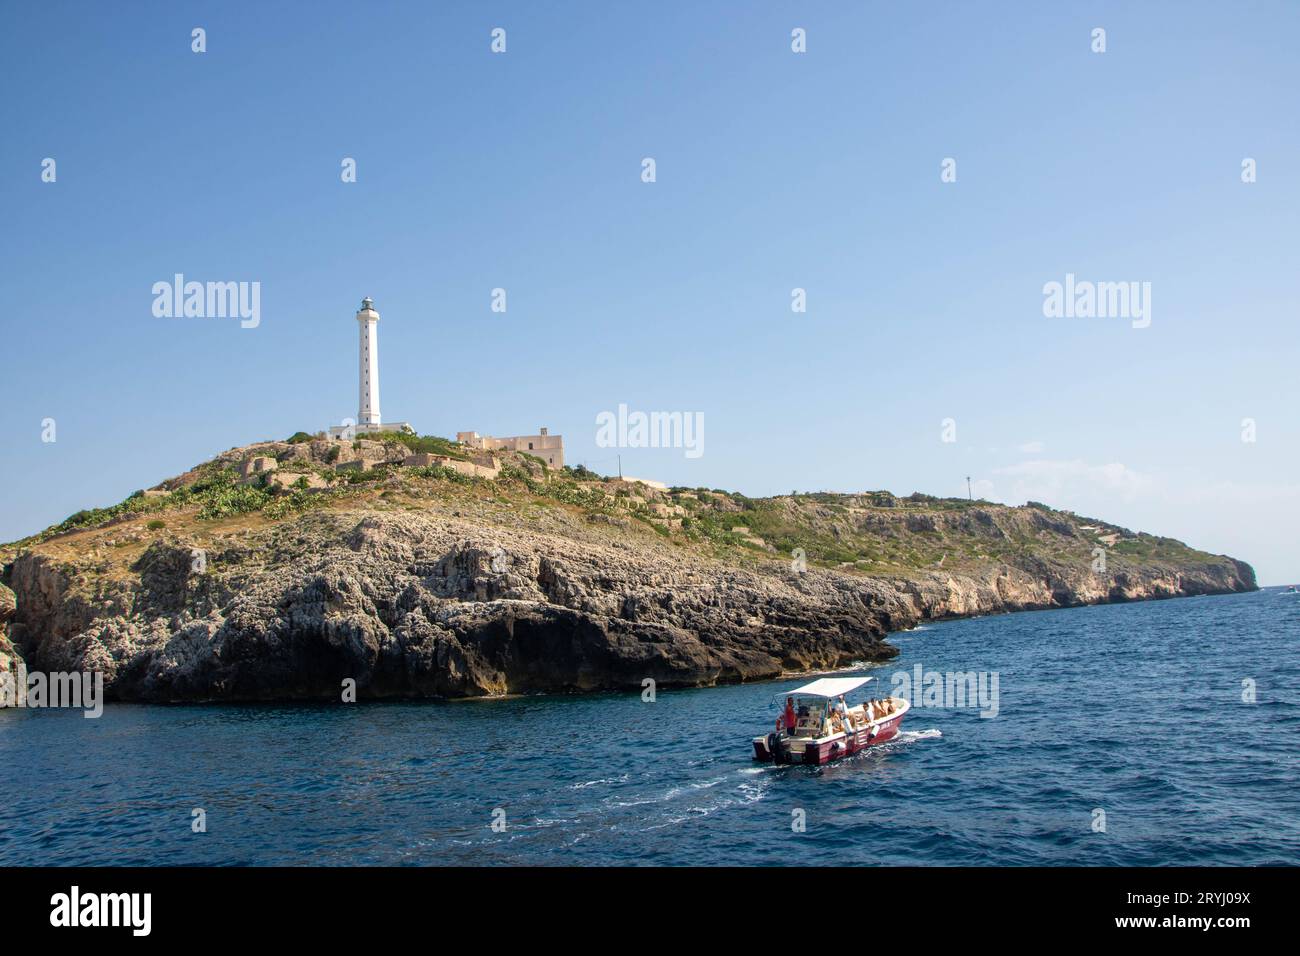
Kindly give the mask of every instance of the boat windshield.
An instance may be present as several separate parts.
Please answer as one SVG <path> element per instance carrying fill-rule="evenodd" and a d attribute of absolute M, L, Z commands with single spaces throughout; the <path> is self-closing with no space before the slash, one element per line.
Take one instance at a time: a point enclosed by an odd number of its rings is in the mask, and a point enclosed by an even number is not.
<path fill-rule="evenodd" d="M 794 735 L 801 737 L 816 737 L 822 735 L 826 714 L 826 702 L 824 698 L 801 697 L 795 699 L 796 725 Z"/>

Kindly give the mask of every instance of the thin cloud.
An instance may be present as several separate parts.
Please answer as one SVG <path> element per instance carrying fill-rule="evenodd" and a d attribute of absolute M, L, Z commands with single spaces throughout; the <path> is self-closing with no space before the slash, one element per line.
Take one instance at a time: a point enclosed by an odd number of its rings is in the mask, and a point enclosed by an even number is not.
<path fill-rule="evenodd" d="M 1118 498 L 1129 503 L 1155 488 L 1157 484 L 1152 477 L 1136 471 L 1121 463 L 1092 464 L 1082 460 L 1064 460 L 1036 459 L 993 470 L 994 474 L 1009 480 L 1009 495 L 1012 500 L 1039 500 L 1049 504 L 1076 501 L 1093 501 L 1099 498 Z"/>

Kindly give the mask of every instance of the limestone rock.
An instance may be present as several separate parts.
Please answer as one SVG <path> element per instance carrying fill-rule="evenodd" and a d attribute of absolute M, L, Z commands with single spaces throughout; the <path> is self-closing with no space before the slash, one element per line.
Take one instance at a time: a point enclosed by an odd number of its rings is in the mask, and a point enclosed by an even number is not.
<path fill-rule="evenodd" d="M 219 454 L 217 465 L 285 492 L 302 482 L 324 494 L 278 501 L 312 506 L 209 521 L 192 502 L 169 511 L 164 529 L 148 528 L 148 514 L 127 513 L 97 528 L 75 529 L 5 553 L 0 598 L 0 667 L 101 671 L 110 698 L 141 701 L 339 699 L 346 678 L 366 697 L 448 697 L 639 688 L 648 677 L 665 686 L 747 681 L 894 657 L 885 636 L 927 620 L 1082 604 L 1252 590 L 1254 571 L 1241 562 L 1042 507 L 1019 508 L 880 493 L 804 495 L 762 500 L 704 490 L 673 490 L 553 474 L 525 457 L 457 459 L 417 454 L 397 442 L 322 440 L 262 443 Z M 1092 550 L 1104 539 L 1115 545 L 1110 572 L 1092 571 Z M 497 481 L 465 481 L 416 471 L 429 463 Z M 161 484 L 167 492 L 187 487 L 213 472 L 210 465 Z M 789 560 L 807 541 L 807 561 Z M 332 475 L 332 468 L 377 474 Z"/>
<path fill-rule="evenodd" d="M 16 688 L 19 678 L 18 668 L 22 661 L 22 655 L 9 639 L 7 635 L 8 623 L 16 611 L 16 599 L 14 594 L 6 585 L 0 584 L 0 680 L 9 679 L 9 688 Z M 0 693 L 0 708 L 7 705 L 8 696 Z"/>

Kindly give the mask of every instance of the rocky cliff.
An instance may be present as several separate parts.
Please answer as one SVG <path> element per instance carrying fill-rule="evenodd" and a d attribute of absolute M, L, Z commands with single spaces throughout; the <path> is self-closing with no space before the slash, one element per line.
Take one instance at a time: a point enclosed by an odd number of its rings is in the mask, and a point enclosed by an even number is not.
<path fill-rule="evenodd" d="M 81 513 L 39 535 L 0 550 L 10 602 L 0 601 L 0 665 L 20 651 L 31 670 L 102 670 L 110 698 L 148 701 L 338 699 L 345 679 L 355 680 L 359 697 L 470 696 L 640 687 L 647 677 L 664 686 L 746 681 L 894 656 L 884 635 L 924 619 L 1254 589 L 1248 564 L 1036 505 L 1023 508 L 877 493 L 756 499 L 705 489 L 659 490 L 568 470 L 554 474 L 527 456 L 501 455 L 499 479 L 474 478 L 443 467 L 403 468 L 403 446 L 367 442 L 268 443 L 237 450 L 112 508 Z M 277 474 L 249 477 L 254 457 Z"/>
<path fill-rule="evenodd" d="M 8 637 L 9 623 L 16 610 L 16 597 L 8 587 L 0 583 L 0 680 L 3 680 L 5 675 L 16 681 L 19 676 L 19 667 L 22 663 L 21 654 Z"/>

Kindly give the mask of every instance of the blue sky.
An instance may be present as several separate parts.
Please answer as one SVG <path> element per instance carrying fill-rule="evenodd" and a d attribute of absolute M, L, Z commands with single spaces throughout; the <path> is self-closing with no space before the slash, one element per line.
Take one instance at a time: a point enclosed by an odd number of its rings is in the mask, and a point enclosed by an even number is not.
<path fill-rule="evenodd" d="M 703 414 L 704 455 L 691 460 L 679 449 L 622 449 L 626 473 L 759 495 L 821 489 L 963 494 L 968 473 L 987 498 L 1015 503 L 1031 498 L 1252 561 L 1265 584 L 1300 580 L 1300 425 L 1297 397 L 1300 188 L 1300 4 L 842 4 L 127 4 L 8 3 L 0 14 L 4 139 L 0 151 L 0 271 L 5 345 L 0 540 L 29 534 L 85 506 L 109 504 L 234 445 L 332 425 L 357 412 L 355 307 L 368 294 L 379 309 L 383 414 L 432 434 L 561 432 L 569 460 L 613 472 L 617 450 L 596 447 L 596 414 L 618 407 Z M 1151 327 L 1135 330 L 1126 319 L 1045 318 L 1042 286 L 1069 273 L 1086 280 L 1151 282 Z M 261 282 L 261 322 L 153 316 L 151 286 L 179 272 L 194 280 Z M 357 183 L 340 182 L 342 158 L 357 159 Z M 507 53 L 489 51 L 492 28 L 507 30 Z M 807 30 L 807 53 L 790 51 L 792 28 Z M 207 29 L 207 53 L 191 52 L 193 27 Z M 957 182 L 939 182 L 944 158 L 957 159 Z M 790 311 L 794 287 L 807 289 L 807 313 Z M 1258 182 L 1241 183 L 1244 157 L 1257 160 Z M 507 289 L 507 313 L 489 310 L 495 287 Z M 656 159 L 657 182 L 641 182 L 642 158 Z M 1106 29 L 1106 53 L 1091 52 L 1092 28 Z M 40 181 L 44 158 L 57 160 L 57 182 Z M 57 422 L 57 442 L 41 442 L 43 419 Z M 940 441 L 943 419 L 956 420 L 957 441 Z M 1255 420 L 1256 441 L 1242 442 L 1242 419 Z"/>

